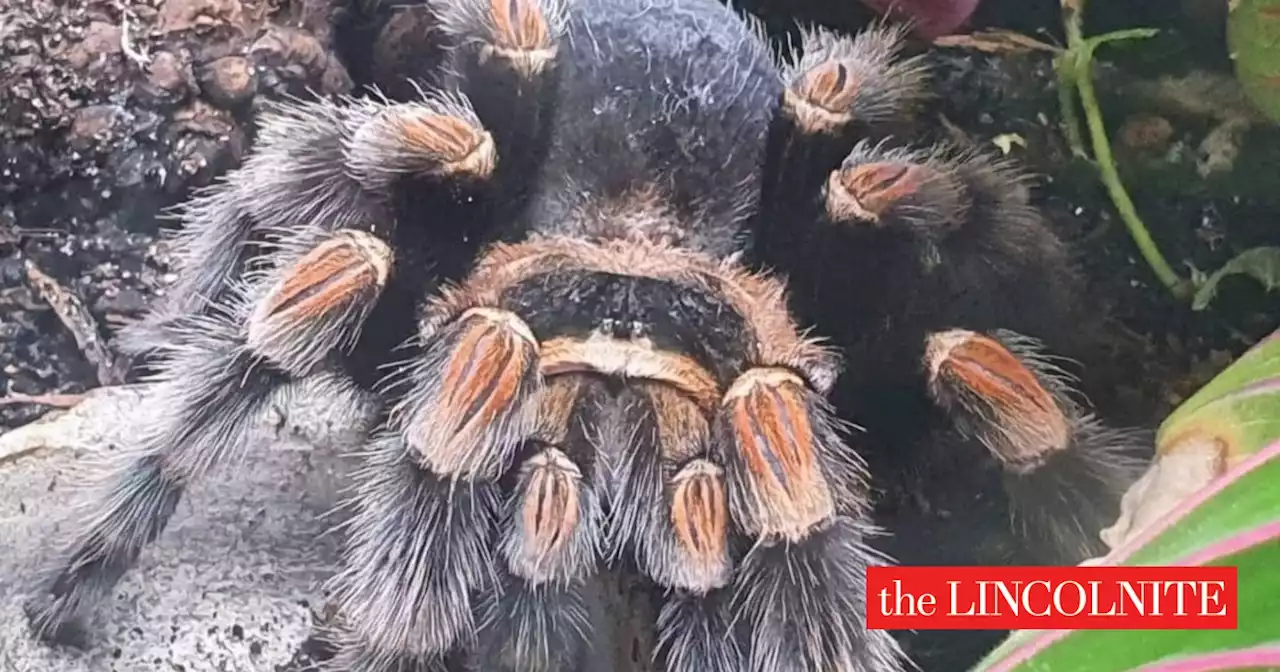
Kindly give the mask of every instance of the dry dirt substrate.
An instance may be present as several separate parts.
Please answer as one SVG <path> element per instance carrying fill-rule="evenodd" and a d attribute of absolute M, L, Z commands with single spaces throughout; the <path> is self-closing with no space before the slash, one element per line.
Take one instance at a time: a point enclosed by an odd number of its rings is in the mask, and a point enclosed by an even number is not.
<path fill-rule="evenodd" d="M 161 211 L 239 162 L 251 141 L 253 111 L 265 100 L 314 91 L 329 94 L 349 91 L 351 78 L 331 51 L 328 8 L 316 0 L 280 5 L 258 0 L 186 0 L 111 2 L 100 0 L 8 0 L 0 10 L 0 317 L 0 393 L 34 394 L 79 391 L 97 383 L 98 374 L 44 299 L 29 287 L 27 264 L 31 263 L 80 299 L 104 330 L 121 318 L 137 315 L 164 283 L 168 254 L 159 234 Z M 34 406 L 0 406 L 0 427 L 21 424 L 40 410 Z"/>

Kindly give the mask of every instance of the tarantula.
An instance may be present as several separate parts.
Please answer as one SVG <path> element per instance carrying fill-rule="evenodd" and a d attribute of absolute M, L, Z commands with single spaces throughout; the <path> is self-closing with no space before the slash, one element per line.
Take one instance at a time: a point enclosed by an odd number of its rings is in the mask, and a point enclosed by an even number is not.
<path fill-rule="evenodd" d="M 287 103 L 263 119 L 253 155 L 185 209 L 179 279 L 152 314 L 121 336 L 130 351 L 148 354 L 157 380 L 134 440 L 141 456 L 115 477 L 114 487 L 26 609 L 35 635 L 54 643 L 80 640 L 82 618 L 161 532 L 187 484 L 233 454 L 264 407 L 282 393 L 339 396 L 375 419 L 352 429 L 362 437 L 342 569 L 332 581 L 344 627 L 331 667 L 342 670 L 434 670 L 469 664 L 520 670 L 572 670 L 591 644 L 590 585 L 600 567 L 628 567 L 659 596 L 654 664 L 670 672 L 902 670 L 907 660 L 889 633 L 865 628 L 864 569 L 878 560 L 870 545 L 875 508 L 899 492 L 946 491 L 959 517 L 993 514 L 1012 545 L 1046 561 L 1081 559 L 1128 478 L 1128 433 L 1103 428 L 1069 392 L 1069 377 L 1031 336 L 1070 352 L 1083 319 L 1075 270 L 1063 246 L 1044 225 L 1015 169 L 972 150 L 899 146 L 925 93 L 922 61 L 900 56 L 902 32 L 879 25 L 853 38 L 809 30 L 793 63 L 782 64 L 752 24 L 713 0 L 442 0 L 430 6 L 446 42 L 440 71 L 395 73 L 432 85 L 418 96 Z M 937 545 L 904 528 L 895 554 L 910 561 Z M 989 477 L 1006 487 L 1000 503 L 968 504 Z M 949 561 L 983 556 L 960 545 Z M 946 535 L 947 522 L 923 527 Z"/>

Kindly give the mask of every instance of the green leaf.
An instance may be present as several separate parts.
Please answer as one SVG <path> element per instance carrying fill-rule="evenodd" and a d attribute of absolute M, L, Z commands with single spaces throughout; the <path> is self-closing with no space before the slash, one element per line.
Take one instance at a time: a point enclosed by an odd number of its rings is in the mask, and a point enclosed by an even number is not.
<path fill-rule="evenodd" d="M 1280 247 L 1256 247 L 1241 253 L 1199 283 L 1193 301 L 1193 310 L 1204 310 L 1216 295 L 1219 282 L 1227 276 L 1240 274 L 1249 276 L 1257 280 L 1270 292 L 1280 287 Z"/>
<path fill-rule="evenodd" d="M 1155 29 L 1141 28 L 1134 28 L 1115 31 L 1091 36 L 1083 39 L 1076 49 L 1071 50 L 1067 53 L 1074 56 L 1075 78 L 1087 77 L 1088 68 L 1094 57 L 1095 50 L 1106 44 L 1117 42 L 1151 38 L 1157 35 L 1159 31 Z"/>
<path fill-rule="evenodd" d="M 1254 346 L 1183 403 L 1165 419 L 1158 432 L 1157 443 L 1163 453 L 1171 450 L 1197 432 L 1227 443 L 1228 451 L 1236 455 L 1254 450 L 1269 439 L 1280 435 L 1280 417 L 1275 417 L 1280 410 L 1280 362 L 1280 332 L 1276 332 Z"/>
<path fill-rule="evenodd" d="M 1168 417 L 1157 435 L 1157 456 L 1148 472 L 1126 495 L 1122 518 L 1104 534 L 1114 549 L 1099 563 L 1111 565 L 1225 565 L 1239 568 L 1238 629 L 1195 631 L 1017 631 L 975 668 L 974 672 L 1104 672 L 1176 670 L 1195 661 L 1197 670 L 1280 670 L 1280 556 L 1280 330 L 1251 349 Z"/>
<path fill-rule="evenodd" d="M 1135 28 L 1133 29 L 1124 29 L 1091 36 L 1085 39 L 1085 43 L 1092 50 L 1105 43 L 1141 39 L 1147 39 L 1155 36 L 1159 34 L 1159 30 L 1147 28 Z"/>
<path fill-rule="evenodd" d="M 1236 75 L 1246 93 L 1258 108 L 1272 119 L 1280 121 L 1280 0 L 1231 0 L 1227 23 L 1228 44 L 1235 63 Z"/>

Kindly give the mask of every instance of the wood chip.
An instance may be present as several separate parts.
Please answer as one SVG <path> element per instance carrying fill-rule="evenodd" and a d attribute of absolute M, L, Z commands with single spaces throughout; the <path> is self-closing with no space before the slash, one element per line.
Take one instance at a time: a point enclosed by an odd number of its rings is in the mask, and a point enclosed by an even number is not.
<path fill-rule="evenodd" d="M 50 394 L 28 395 L 11 391 L 7 396 L 0 397 L 0 406 L 19 405 L 25 404 L 46 406 L 64 409 L 72 408 L 85 399 L 85 394 Z"/>
<path fill-rule="evenodd" d="M 1051 53 L 1060 53 L 1063 49 L 1013 31 L 994 29 L 963 35 L 950 35 L 937 38 L 934 42 L 936 46 L 972 49 L 986 53 L 1004 54 L 1028 53 L 1036 51 Z"/>
<path fill-rule="evenodd" d="M 84 306 L 82 301 L 28 259 L 25 264 L 28 282 L 36 293 L 51 306 L 61 322 L 72 334 L 80 350 L 87 360 L 96 367 L 99 385 L 115 385 L 123 382 L 126 367 L 124 362 L 109 349 L 96 321 Z"/>

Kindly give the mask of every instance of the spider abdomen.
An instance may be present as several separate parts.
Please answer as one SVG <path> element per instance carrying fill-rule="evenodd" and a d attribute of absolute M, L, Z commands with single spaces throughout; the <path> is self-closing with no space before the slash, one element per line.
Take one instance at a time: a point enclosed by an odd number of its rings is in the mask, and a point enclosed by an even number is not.
<path fill-rule="evenodd" d="M 619 219 L 592 216 L 601 208 L 617 210 L 611 203 L 631 200 L 619 215 L 652 207 L 655 194 L 677 230 L 667 234 L 677 243 L 721 257 L 740 250 L 746 220 L 758 203 L 759 173 L 768 128 L 783 87 L 769 47 L 732 10 L 713 2 L 590 0 L 572 5 L 565 41 L 551 142 L 544 168 L 546 177 L 536 194 L 529 219 L 535 231 L 597 238 L 618 230 Z"/>

